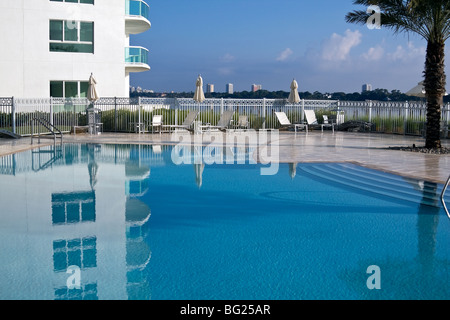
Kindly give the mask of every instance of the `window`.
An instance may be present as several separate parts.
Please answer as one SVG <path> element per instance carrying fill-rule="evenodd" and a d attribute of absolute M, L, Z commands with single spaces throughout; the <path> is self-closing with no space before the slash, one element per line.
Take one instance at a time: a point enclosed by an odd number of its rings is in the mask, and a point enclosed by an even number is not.
<path fill-rule="evenodd" d="M 50 49 L 51 52 L 71 52 L 90 53 L 94 53 L 94 48 L 93 44 L 94 40 L 94 23 L 92 22 L 65 20 L 50 20 L 49 27 Z"/>
<path fill-rule="evenodd" d="M 62 239 L 53 241 L 53 266 L 55 272 L 66 272 L 69 266 L 75 265 L 82 269 L 93 268 L 97 268 L 97 250 L 96 248 L 97 240 L 95 236 L 91 237 L 70 239 Z"/>
<path fill-rule="evenodd" d="M 90 4 L 94 4 L 94 0 L 51 0 L 49 1 L 56 2 L 62 2 L 73 3 Z"/>
<path fill-rule="evenodd" d="M 50 97 L 75 98 L 83 98 L 87 97 L 87 94 L 89 85 L 88 81 L 50 81 Z"/>

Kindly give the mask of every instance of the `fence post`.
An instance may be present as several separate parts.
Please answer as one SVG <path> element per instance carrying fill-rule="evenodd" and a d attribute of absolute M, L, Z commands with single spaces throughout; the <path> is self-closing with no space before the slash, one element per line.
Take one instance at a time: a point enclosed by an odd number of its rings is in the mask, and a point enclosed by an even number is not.
<path fill-rule="evenodd" d="M 222 115 L 224 111 L 224 100 L 225 99 L 221 98 L 220 105 L 220 114 Z"/>
<path fill-rule="evenodd" d="M 303 123 L 304 121 L 304 117 L 305 105 L 305 101 L 303 98 L 301 101 L 301 119 L 300 117 L 301 121 L 299 122 Z"/>
<path fill-rule="evenodd" d="M 49 121 L 51 125 L 54 125 L 53 120 L 53 97 L 50 97 L 50 110 L 49 114 L 50 112 L 49 117 L 50 117 Z"/>
<path fill-rule="evenodd" d="M 266 129 L 266 100 L 267 99 L 263 98 L 263 108 L 262 112 L 263 114 L 263 118 L 262 129 Z"/>
<path fill-rule="evenodd" d="M 446 121 L 445 130 L 446 134 L 445 138 L 448 138 L 448 129 L 450 125 L 450 103 L 447 103 L 446 108 L 447 109 L 446 112 Z"/>
<path fill-rule="evenodd" d="M 368 122 L 371 123 L 372 121 L 372 109 L 373 103 L 372 105 L 372 100 L 369 100 L 369 117 Z"/>
<path fill-rule="evenodd" d="M 141 96 L 139 96 L 138 99 L 138 126 L 137 124 L 138 128 L 138 132 L 140 135 L 141 131 L 141 121 L 142 123 L 141 118 L 142 120 L 141 113 L 142 110 L 141 105 Z"/>
<path fill-rule="evenodd" d="M 409 113 L 409 103 L 407 100 L 405 103 L 404 123 L 404 135 L 406 135 L 407 128 L 407 124 Z"/>
<path fill-rule="evenodd" d="M 72 124 L 74 126 L 78 126 L 78 120 L 76 116 L 76 106 L 74 103 L 73 107 L 73 111 Z M 76 134 L 75 129 L 74 127 L 74 134 Z"/>
<path fill-rule="evenodd" d="M 15 103 L 15 99 L 16 98 L 12 97 L 12 103 L 11 107 L 12 119 L 11 118 L 12 124 L 12 131 L 15 135 L 17 133 L 16 130 L 16 112 Z"/>
<path fill-rule="evenodd" d="M 177 98 L 174 98 L 174 103 L 173 105 L 175 113 L 175 123 L 173 124 L 178 125 L 178 115 L 179 107 L 178 109 L 177 105 L 178 107 Z"/>
<path fill-rule="evenodd" d="M 115 110 L 114 117 L 114 129 L 116 133 L 117 131 L 117 124 L 118 126 L 117 121 L 118 116 L 117 105 L 117 97 L 114 97 L 114 112 Z"/>

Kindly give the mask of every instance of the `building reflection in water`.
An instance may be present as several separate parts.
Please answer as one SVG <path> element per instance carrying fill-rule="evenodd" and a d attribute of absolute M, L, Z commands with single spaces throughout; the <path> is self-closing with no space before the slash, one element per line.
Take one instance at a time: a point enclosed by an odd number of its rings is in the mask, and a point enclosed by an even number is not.
<path fill-rule="evenodd" d="M 169 147 L 128 145 L 64 144 L 56 150 L 51 146 L 0 158 L 0 174 L 17 188 L 11 188 L 9 193 L 14 194 L 16 202 L 9 202 L 5 208 L 12 215 L 1 215 L 3 225 L 11 225 L 10 229 L 25 240 L 12 246 L 5 244 L 5 250 L 15 247 L 17 252 L 30 252 L 27 261 L 35 261 L 32 268 L 41 275 L 38 282 L 20 269 L 13 270 L 13 276 L 21 282 L 34 284 L 40 295 L 30 298 L 67 300 L 76 299 L 151 299 L 150 283 L 147 279 L 151 252 L 147 242 L 151 212 L 149 205 L 138 199 L 149 192 L 150 166 L 163 166 L 170 157 Z M 70 275 L 66 273 L 70 266 L 80 267 L 81 275 L 81 289 L 68 289 L 66 281 Z M 10 251 L 13 258 L 19 259 L 16 253 Z M 28 262 L 23 262 L 23 268 L 29 268 Z M 27 296 L 26 292 L 18 294 L 12 296 Z M 3 198 L 10 197 L 3 191 Z M 29 290 L 29 295 L 35 294 Z"/>
<path fill-rule="evenodd" d="M 125 166 L 126 186 L 126 204 L 125 209 L 126 231 L 126 261 L 127 269 L 126 273 L 127 283 L 126 287 L 128 299 L 133 300 L 147 300 L 151 298 L 151 289 L 146 270 L 150 261 L 151 255 L 151 251 L 146 241 L 149 229 L 148 224 L 150 219 L 151 211 L 147 204 L 136 198 L 145 195 L 148 191 L 148 180 L 150 177 L 150 164 L 144 158 L 148 152 L 153 152 L 153 147 L 137 145 L 131 147 L 130 156 L 130 160 L 126 162 Z M 157 154 L 160 154 L 160 148 L 156 147 Z"/>

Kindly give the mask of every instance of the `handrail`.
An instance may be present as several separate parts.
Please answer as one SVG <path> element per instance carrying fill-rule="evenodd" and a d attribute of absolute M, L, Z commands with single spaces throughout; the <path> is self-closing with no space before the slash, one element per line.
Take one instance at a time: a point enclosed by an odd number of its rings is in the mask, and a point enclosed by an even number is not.
<path fill-rule="evenodd" d="M 63 135 L 61 131 L 47 120 L 43 118 L 41 118 L 34 117 L 31 121 L 32 130 L 31 135 L 31 144 L 33 144 L 34 130 L 34 126 L 35 122 L 38 122 L 43 126 L 53 135 L 54 142 L 56 145 L 56 134 L 60 135 L 61 142 L 61 144 L 63 139 Z M 38 142 L 40 145 L 41 134 L 40 130 L 38 133 Z"/>
<path fill-rule="evenodd" d="M 448 217 L 450 220 L 450 214 L 445 202 L 444 197 L 445 193 L 447 189 L 450 184 L 450 175 L 442 191 L 441 196 L 441 201 Z"/>

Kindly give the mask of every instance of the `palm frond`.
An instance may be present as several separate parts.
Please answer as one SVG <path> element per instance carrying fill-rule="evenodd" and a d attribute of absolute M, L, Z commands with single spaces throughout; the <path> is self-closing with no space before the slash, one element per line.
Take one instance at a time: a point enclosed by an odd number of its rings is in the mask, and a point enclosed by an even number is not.
<path fill-rule="evenodd" d="M 354 4 L 368 7 L 371 5 L 376 5 L 380 8 L 381 14 L 381 26 L 385 28 L 390 29 L 395 33 L 415 33 L 421 36 L 425 39 L 434 41 L 450 39 L 450 1 L 446 0 L 374 0 L 355 0 Z M 372 14 L 362 10 L 356 10 L 347 14 L 345 18 L 347 22 L 362 25 L 366 24 Z"/>

